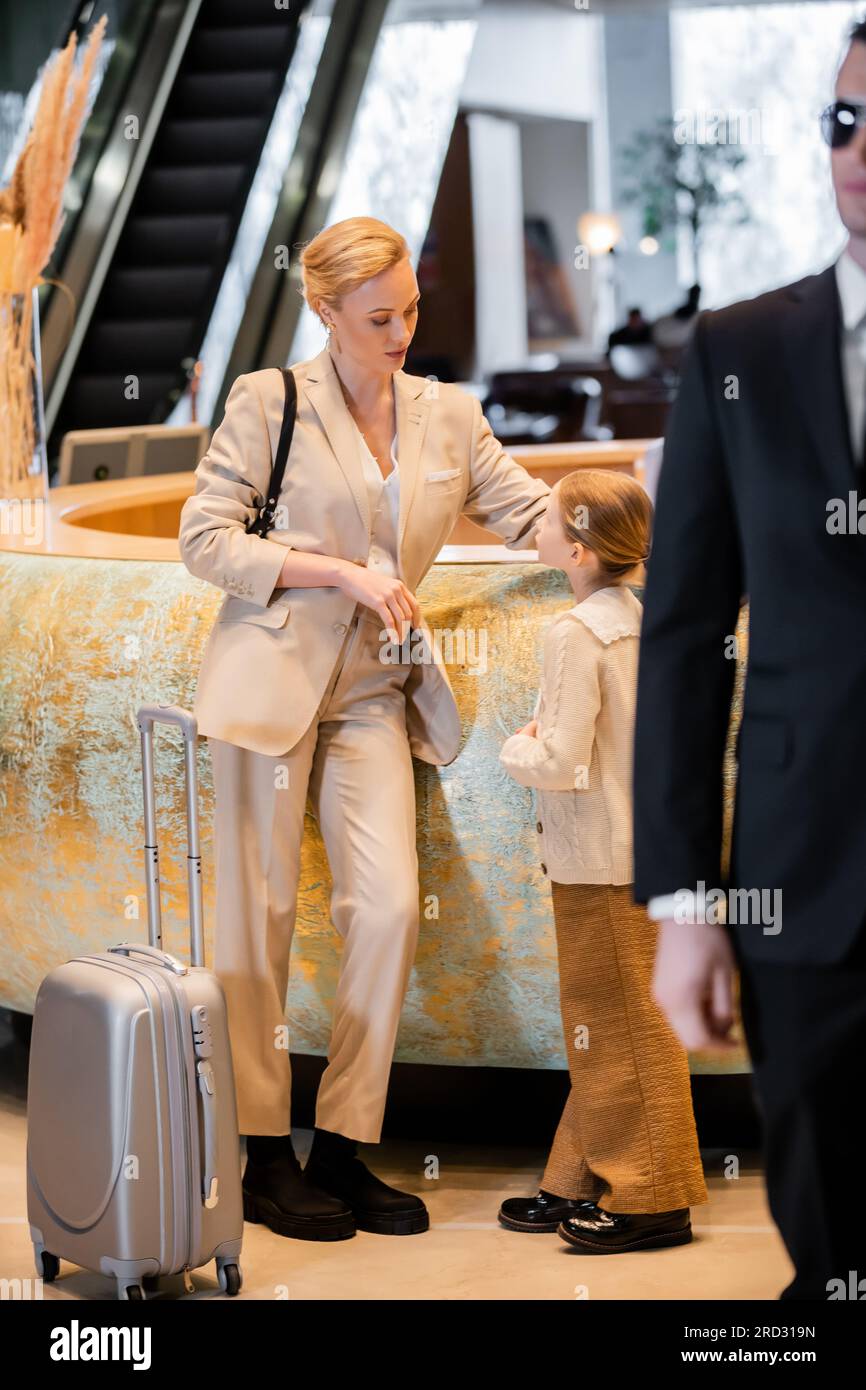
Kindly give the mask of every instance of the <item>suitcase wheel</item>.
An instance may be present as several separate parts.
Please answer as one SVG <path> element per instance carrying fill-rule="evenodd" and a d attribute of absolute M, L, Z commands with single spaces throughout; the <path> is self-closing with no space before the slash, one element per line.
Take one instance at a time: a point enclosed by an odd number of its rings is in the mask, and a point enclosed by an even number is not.
<path fill-rule="evenodd" d="M 35 1252 L 35 1260 L 37 1272 L 45 1283 L 49 1283 L 55 1280 L 59 1272 L 60 1262 L 57 1256 L 47 1251 L 40 1249 Z"/>
<path fill-rule="evenodd" d="M 122 1301 L 144 1301 L 144 1292 L 141 1283 L 122 1283 L 118 1280 L 118 1299 Z"/>
<path fill-rule="evenodd" d="M 242 1274 L 239 1266 L 236 1262 L 222 1263 L 218 1258 L 217 1263 L 217 1272 L 220 1288 L 230 1296 L 237 1295 L 242 1285 Z"/>

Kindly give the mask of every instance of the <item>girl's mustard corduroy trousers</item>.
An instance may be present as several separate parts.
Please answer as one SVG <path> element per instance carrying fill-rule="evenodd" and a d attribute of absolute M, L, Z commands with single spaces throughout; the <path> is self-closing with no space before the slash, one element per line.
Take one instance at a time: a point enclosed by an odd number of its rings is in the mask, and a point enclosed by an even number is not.
<path fill-rule="evenodd" d="M 632 885 L 551 883 L 558 952 L 561 1008 L 571 1087 L 541 1182 L 541 1188 L 565 1198 L 591 1200 L 610 1212 L 647 1214 L 674 1210 L 708 1201 L 695 1128 L 687 1054 L 652 996 L 651 983 L 658 928 L 644 908 L 633 903 Z"/>

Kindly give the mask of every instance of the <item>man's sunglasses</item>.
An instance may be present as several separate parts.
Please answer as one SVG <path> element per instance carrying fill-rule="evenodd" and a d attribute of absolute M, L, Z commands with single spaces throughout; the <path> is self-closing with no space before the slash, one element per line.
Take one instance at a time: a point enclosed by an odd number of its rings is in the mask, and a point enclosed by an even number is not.
<path fill-rule="evenodd" d="M 821 114 L 821 129 L 824 140 L 832 148 L 840 148 L 849 144 L 856 130 L 866 124 L 866 104 L 843 101 L 836 101 L 824 109 Z"/>

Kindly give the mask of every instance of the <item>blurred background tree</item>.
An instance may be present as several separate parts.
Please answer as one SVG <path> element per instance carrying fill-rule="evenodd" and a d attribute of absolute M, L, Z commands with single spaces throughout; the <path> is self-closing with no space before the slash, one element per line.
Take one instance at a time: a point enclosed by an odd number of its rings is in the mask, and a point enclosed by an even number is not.
<path fill-rule="evenodd" d="M 625 182 L 621 196 L 627 205 L 637 205 L 642 213 L 642 235 L 661 239 L 667 235 L 673 240 L 678 229 L 687 229 L 694 270 L 692 279 L 699 284 L 701 240 L 709 224 L 722 221 L 734 226 L 750 222 L 749 208 L 740 192 L 737 174 L 747 157 L 741 144 L 739 122 L 729 117 L 712 122 L 713 139 L 705 142 L 683 138 L 682 124 L 663 117 L 652 127 L 638 133 L 632 141 L 621 148 L 620 155 Z"/>

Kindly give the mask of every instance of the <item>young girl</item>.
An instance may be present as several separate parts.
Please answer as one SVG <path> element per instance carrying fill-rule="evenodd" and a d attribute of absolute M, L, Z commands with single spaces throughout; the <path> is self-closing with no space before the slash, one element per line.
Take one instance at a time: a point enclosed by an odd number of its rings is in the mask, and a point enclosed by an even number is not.
<path fill-rule="evenodd" d="M 540 561 L 567 573 L 576 603 L 553 621 L 545 636 L 543 679 L 533 720 L 505 741 L 499 759 L 519 784 L 535 789 L 541 870 L 550 879 L 559 964 L 561 1009 L 571 1088 L 536 1197 L 504 1200 L 498 1218 L 509 1228 L 526 1232 L 553 1231 L 585 1253 L 618 1253 L 691 1241 L 689 1205 L 708 1201 L 692 1109 L 687 1055 L 652 996 L 651 980 L 658 927 L 632 898 L 631 771 L 641 604 L 622 580 L 648 555 L 653 506 L 643 488 L 628 475 L 580 469 L 557 482 L 536 539 Z"/>

